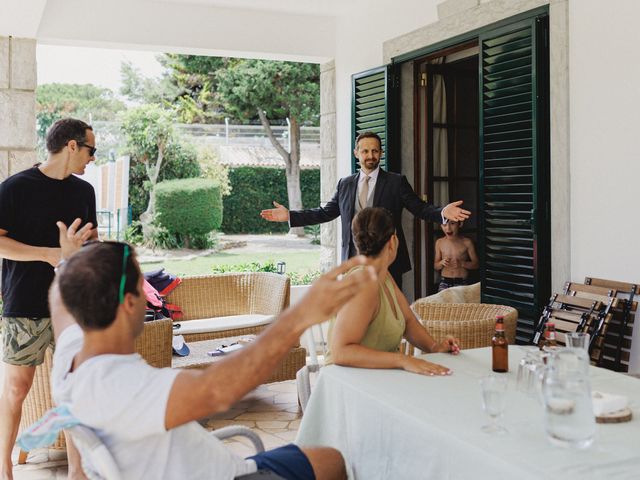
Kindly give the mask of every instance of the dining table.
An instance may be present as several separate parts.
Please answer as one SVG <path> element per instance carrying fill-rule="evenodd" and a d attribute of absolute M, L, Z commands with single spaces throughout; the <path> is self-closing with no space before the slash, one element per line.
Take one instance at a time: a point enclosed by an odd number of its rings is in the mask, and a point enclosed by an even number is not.
<path fill-rule="evenodd" d="M 623 423 L 597 424 L 595 440 L 589 448 L 579 449 L 562 447 L 552 444 L 545 433 L 543 403 L 539 395 L 521 392 L 516 386 L 516 373 L 520 359 L 525 355 L 527 346 L 509 345 L 509 372 L 498 374 L 507 378 L 507 405 L 500 422 L 508 430 L 505 434 L 485 433 L 481 427 L 490 421 L 482 408 L 480 380 L 491 373 L 491 348 L 463 350 L 457 355 L 439 353 L 420 356 L 430 361 L 449 367 L 453 373 L 446 376 L 425 376 L 394 369 L 368 369 L 329 365 L 322 368 L 305 411 L 295 443 L 301 446 L 330 446 L 338 449 L 346 460 L 349 479 L 418 479 L 451 480 L 496 479 L 530 480 L 640 479 L 640 380 L 624 374 L 589 366 L 590 389 L 627 397 L 633 419 Z"/>

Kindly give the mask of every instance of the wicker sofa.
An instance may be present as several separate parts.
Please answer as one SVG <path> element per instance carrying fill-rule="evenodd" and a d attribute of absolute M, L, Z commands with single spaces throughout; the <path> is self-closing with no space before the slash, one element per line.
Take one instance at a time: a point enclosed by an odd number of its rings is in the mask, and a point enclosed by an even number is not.
<path fill-rule="evenodd" d="M 182 334 L 187 342 L 207 340 L 249 334 L 257 334 L 267 326 L 275 316 L 289 306 L 290 294 L 290 285 L 288 277 L 273 273 L 257 272 L 229 273 L 204 276 L 184 277 L 180 285 L 167 296 L 167 302 L 179 306 L 183 312 L 183 318 L 174 322 L 174 335 Z"/>
<path fill-rule="evenodd" d="M 145 322 L 143 332 L 136 341 L 135 350 L 151 365 L 159 368 L 166 367 L 171 367 L 172 357 L 171 343 L 172 339 L 172 328 L 171 321 L 167 319 Z M 45 355 L 45 362 L 36 368 L 33 385 L 23 405 L 23 409 L 20 428 L 26 428 L 42 417 L 47 410 L 53 408 L 53 402 L 51 393 L 50 376 L 52 365 L 52 352 L 49 348 Z M 64 435 L 60 434 L 55 443 L 49 448 L 58 449 L 66 449 Z M 19 463 L 26 463 L 26 452 L 20 452 Z"/>
<path fill-rule="evenodd" d="M 459 338 L 462 349 L 486 347 L 491 345 L 491 339 L 495 330 L 495 315 L 504 315 L 505 334 L 509 343 L 514 344 L 515 340 L 517 317 L 517 310 L 508 306 L 490 304 L 470 303 L 432 303 L 427 298 L 418 300 L 410 306 L 435 340 L 440 341 L 449 334 Z"/>

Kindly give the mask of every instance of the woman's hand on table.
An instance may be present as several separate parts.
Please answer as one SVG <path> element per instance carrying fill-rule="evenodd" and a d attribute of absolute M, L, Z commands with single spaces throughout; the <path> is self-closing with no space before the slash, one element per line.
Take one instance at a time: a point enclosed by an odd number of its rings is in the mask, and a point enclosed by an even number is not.
<path fill-rule="evenodd" d="M 403 370 L 413 373 L 430 376 L 441 375 L 451 375 L 453 372 L 448 368 L 441 365 L 424 360 L 416 357 L 403 355 L 402 366 Z"/>
<path fill-rule="evenodd" d="M 450 335 L 448 335 L 440 344 L 435 351 L 439 353 L 450 353 L 454 355 L 459 354 L 460 350 L 460 340 Z"/>

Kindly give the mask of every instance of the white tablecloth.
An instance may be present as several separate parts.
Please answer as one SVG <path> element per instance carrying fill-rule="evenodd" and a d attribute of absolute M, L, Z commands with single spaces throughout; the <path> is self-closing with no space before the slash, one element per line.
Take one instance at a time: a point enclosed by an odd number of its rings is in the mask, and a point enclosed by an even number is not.
<path fill-rule="evenodd" d="M 628 396 L 634 417 L 631 422 L 618 424 L 600 424 L 594 445 L 586 450 L 565 449 L 548 444 L 543 427 L 543 406 L 535 399 L 515 390 L 515 379 L 518 361 L 524 353 L 522 347 L 510 346 L 508 406 L 502 421 L 510 433 L 503 435 L 492 435 L 481 432 L 481 426 L 489 421 L 482 410 L 479 379 L 490 373 L 491 351 L 487 348 L 461 351 L 460 355 L 436 354 L 426 356 L 429 360 L 451 367 L 455 374 L 445 377 L 427 377 L 396 370 L 372 370 L 330 366 L 323 368 L 304 415 L 296 443 L 302 446 L 323 445 L 335 447 L 341 451 L 350 465 L 350 477 L 360 479 L 428 479 L 441 480 L 509 479 L 519 480 L 534 479 L 583 480 L 640 479 L 640 380 L 599 368 L 591 368 L 592 389 Z"/>

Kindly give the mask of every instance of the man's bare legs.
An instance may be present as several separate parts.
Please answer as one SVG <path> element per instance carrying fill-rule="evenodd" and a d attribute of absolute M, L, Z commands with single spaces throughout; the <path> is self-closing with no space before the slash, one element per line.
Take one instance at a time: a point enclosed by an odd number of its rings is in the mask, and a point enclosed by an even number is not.
<path fill-rule="evenodd" d="M 32 385 L 36 367 L 28 366 L 20 366 L 4 363 L 4 378 L 0 400 L 0 452 L 0 480 L 9 480 L 13 479 L 12 470 L 11 453 L 14 447 L 19 427 L 22 411 L 22 405 Z"/>
<path fill-rule="evenodd" d="M 301 449 L 308 459 L 311 464 L 317 480 L 346 480 L 347 478 L 344 459 L 339 451 L 333 448 L 327 447 L 314 447 L 310 448 L 303 448 Z"/>

